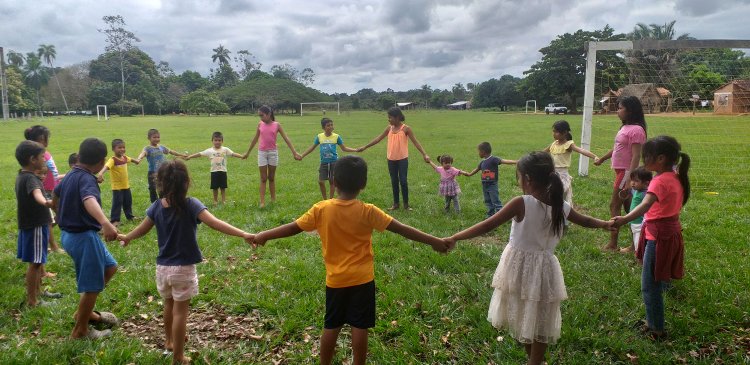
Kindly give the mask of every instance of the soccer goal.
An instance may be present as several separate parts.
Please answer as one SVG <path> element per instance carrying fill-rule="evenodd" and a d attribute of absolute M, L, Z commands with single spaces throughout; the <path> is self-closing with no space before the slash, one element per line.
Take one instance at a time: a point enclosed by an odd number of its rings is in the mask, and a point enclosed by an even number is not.
<path fill-rule="evenodd" d="M 529 106 L 532 105 L 533 105 L 533 113 L 537 113 L 537 104 L 536 100 L 527 100 L 526 102 L 525 109 L 525 113 L 528 114 L 529 112 Z"/>
<path fill-rule="evenodd" d="M 591 151 L 592 136 L 601 145 L 593 147 L 596 152 L 611 150 L 613 139 L 621 125 L 617 116 L 618 100 L 626 96 L 638 96 L 646 115 L 648 138 L 663 134 L 672 135 L 680 141 L 683 149 L 691 156 L 692 169 L 701 169 L 703 173 L 691 177 L 691 185 L 700 190 L 720 189 L 735 181 L 745 181 L 746 177 L 737 167 L 736 156 L 750 156 L 750 148 L 745 137 L 747 126 L 737 122 L 750 116 L 750 40 L 662 40 L 644 39 L 627 41 L 588 42 L 587 49 L 584 101 L 580 146 Z M 581 155 L 579 162 L 579 176 L 588 175 L 589 159 Z M 715 153 L 717 143 L 721 144 L 723 153 Z"/>
<path fill-rule="evenodd" d="M 96 106 L 97 116 L 97 121 L 101 121 L 101 117 L 100 110 L 103 110 L 103 116 L 105 121 L 109 120 L 108 116 L 108 112 L 107 105 L 98 105 Z"/>
<path fill-rule="evenodd" d="M 337 115 L 340 115 L 340 102 L 305 102 L 300 104 L 300 117 L 303 113 L 312 114 L 326 115 L 328 113 L 335 111 Z"/>

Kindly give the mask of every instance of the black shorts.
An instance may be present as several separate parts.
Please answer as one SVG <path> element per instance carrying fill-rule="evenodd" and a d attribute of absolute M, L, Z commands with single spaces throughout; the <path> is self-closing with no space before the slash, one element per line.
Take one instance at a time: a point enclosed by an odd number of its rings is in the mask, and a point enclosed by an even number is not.
<path fill-rule="evenodd" d="M 353 327 L 361 329 L 373 328 L 375 324 L 375 284 L 374 280 L 367 283 L 349 287 L 339 288 L 334 288 L 326 287 L 326 308 L 324 328 L 329 329 L 335 329 L 347 324 Z"/>
<path fill-rule="evenodd" d="M 333 181 L 335 161 L 334 162 L 326 163 L 321 163 L 319 169 L 319 181 L 324 181 L 326 180 Z"/>
<path fill-rule="evenodd" d="M 224 189 L 228 188 L 227 183 L 227 172 L 223 171 L 214 171 L 216 172 L 211 172 L 211 184 L 210 188 L 213 190 L 221 188 Z"/>

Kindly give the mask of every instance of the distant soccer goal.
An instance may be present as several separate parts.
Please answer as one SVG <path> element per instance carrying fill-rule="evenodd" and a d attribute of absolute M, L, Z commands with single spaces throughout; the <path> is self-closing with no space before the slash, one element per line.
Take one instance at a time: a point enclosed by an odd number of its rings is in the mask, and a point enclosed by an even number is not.
<path fill-rule="evenodd" d="M 98 105 L 96 106 L 97 114 L 97 121 L 100 121 L 101 119 L 100 109 L 103 109 L 103 116 L 105 121 L 109 120 L 108 116 L 108 112 L 107 105 Z"/>
<path fill-rule="evenodd" d="M 536 100 L 527 100 L 526 103 L 525 109 L 525 113 L 528 114 L 529 112 L 529 105 L 532 104 L 533 106 L 533 113 L 536 113 L 537 111 L 537 104 Z"/>
<path fill-rule="evenodd" d="M 306 102 L 304 103 L 300 103 L 300 117 L 304 114 L 311 114 L 326 115 L 326 113 L 332 112 L 335 110 L 336 114 L 340 115 L 340 102 Z"/>

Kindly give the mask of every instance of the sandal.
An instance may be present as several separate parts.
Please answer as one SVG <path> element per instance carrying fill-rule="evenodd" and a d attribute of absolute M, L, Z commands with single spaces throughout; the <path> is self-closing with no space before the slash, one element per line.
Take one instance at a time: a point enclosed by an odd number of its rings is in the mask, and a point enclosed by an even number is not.
<path fill-rule="evenodd" d="M 103 330 L 100 331 L 90 327 L 88 333 L 84 336 L 80 338 L 83 339 L 87 339 L 96 340 L 111 336 L 113 332 L 109 329 Z"/>
<path fill-rule="evenodd" d="M 47 298 L 58 299 L 63 297 L 63 295 L 61 293 L 51 292 L 47 290 L 44 290 L 41 294 L 42 296 Z"/>
<path fill-rule="evenodd" d="M 392 211 L 399 209 L 399 205 L 397 204 L 392 205 L 391 207 L 387 208 L 387 210 Z"/>
<path fill-rule="evenodd" d="M 97 322 L 97 320 L 90 319 L 89 322 L 90 323 L 94 324 L 99 323 L 110 326 L 111 327 L 115 327 L 119 325 L 119 321 L 117 317 L 112 313 L 108 312 L 104 312 L 94 311 L 94 313 L 98 314 L 100 318 Z"/>

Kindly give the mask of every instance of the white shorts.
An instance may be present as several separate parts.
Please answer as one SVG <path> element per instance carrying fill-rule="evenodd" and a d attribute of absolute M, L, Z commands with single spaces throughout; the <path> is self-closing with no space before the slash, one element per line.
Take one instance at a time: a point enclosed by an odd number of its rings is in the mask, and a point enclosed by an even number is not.
<path fill-rule="evenodd" d="M 279 159 L 278 156 L 278 150 L 272 150 L 266 151 L 258 150 L 258 166 L 264 166 L 268 165 L 273 166 L 278 166 Z"/>
<path fill-rule="evenodd" d="M 168 299 L 172 298 L 176 301 L 184 301 L 189 300 L 198 294 L 198 278 L 196 269 L 196 265 L 169 266 L 157 265 L 156 272 L 156 278 L 157 290 L 163 299 Z"/>
<path fill-rule="evenodd" d="M 632 224 L 631 222 L 630 226 L 633 237 L 634 247 L 636 251 L 637 251 L 641 233 L 642 222 L 641 224 Z"/>

